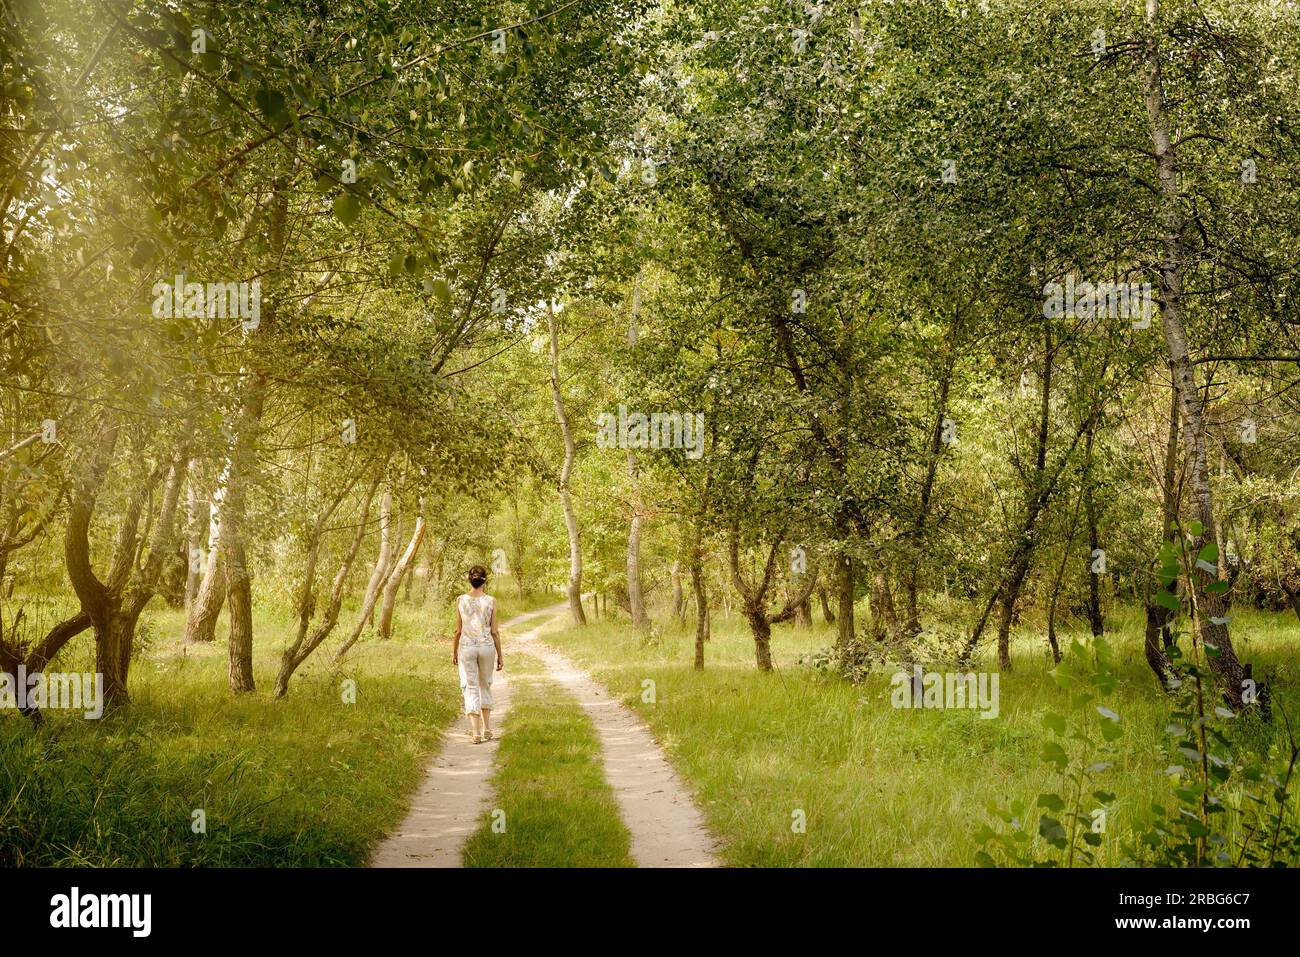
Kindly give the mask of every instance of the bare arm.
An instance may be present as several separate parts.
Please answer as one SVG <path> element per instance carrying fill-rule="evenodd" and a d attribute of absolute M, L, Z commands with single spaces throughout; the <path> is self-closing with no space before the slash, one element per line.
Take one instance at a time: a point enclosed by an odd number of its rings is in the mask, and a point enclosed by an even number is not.
<path fill-rule="evenodd" d="M 453 641 L 452 660 L 454 665 L 458 663 L 458 648 L 462 631 L 462 621 L 460 612 L 459 599 L 456 604 L 456 620 Z"/>

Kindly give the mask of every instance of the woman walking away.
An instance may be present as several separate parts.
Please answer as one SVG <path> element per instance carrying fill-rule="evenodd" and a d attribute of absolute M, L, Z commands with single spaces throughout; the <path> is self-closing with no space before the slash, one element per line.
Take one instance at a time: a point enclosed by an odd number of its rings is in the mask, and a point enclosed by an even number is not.
<path fill-rule="evenodd" d="M 490 721 L 492 703 L 491 690 L 493 671 L 503 670 L 503 663 L 494 598 L 482 591 L 488 575 L 484 566 L 476 565 L 469 570 L 470 591 L 458 597 L 456 609 L 456 626 L 453 644 L 452 661 L 458 668 L 465 712 L 468 716 L 473 743 L 478 744 L 493 737 Z"/>

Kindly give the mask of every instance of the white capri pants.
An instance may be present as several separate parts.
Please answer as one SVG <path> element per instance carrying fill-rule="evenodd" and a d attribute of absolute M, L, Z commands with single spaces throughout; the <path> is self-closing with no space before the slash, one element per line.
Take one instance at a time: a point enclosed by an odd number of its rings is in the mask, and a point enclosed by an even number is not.
<path fill-rule="evenodd" d="M 459 662 L 458 667 L 462 692 L 464 697 L 464 709 L 466 714 L 480 714 L 482 708 L 493 708 L 493 701 L 490 690 L 496 661 L 495 647 L 492 642 L 481 644 L 462 644 L 459 649 Z"/>

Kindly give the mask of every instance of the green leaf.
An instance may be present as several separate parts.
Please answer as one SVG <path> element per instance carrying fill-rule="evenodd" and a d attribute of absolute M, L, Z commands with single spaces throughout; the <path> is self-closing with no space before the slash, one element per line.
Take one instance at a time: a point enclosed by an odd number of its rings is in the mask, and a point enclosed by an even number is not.
<path fill-rule="evenodd" d="M 315 106 L 315 100 L 309 88 L 294 81 L 290 81 L 290 90 L 298 101 L 305 106 L 310 108 Z"/>
<path fill-rule="evenodd" d="M 338 196 L 333 205 L 333 211 L 336 218 L 346 225 L 352 225 L 359 217 L 361 210 L 361 205 L 358 199 L 351 193 L 345 191 Z"/>
<path fill-rule="evenodd" d="M 1176 612 L 1181 611 L 1181 603 L 1179 598 L 1167 591 L 1161 589 L 1156 592 L 1154 598 L 1155 603 L 1171 611 Z"/>
<path fill-rule="evenodd" d="M 1059 770 L 1063 770 L 1068 763 L 1068 756 L 1063 747 L 1059 743 L 1052 741 L 1044 743 L 1042 749 L 1042 756 L 1044 760 L 1053 765 Z"/>
<path fill-rule="evenodd" d="M 1054 846 L 1063 847 L 1065 843 L 1066 831 L 1058 820 L 1043 814 L 1039 822 L 1039 834 Z"/>
<path fill-rule="evenodd" d="M 286 112 L 286 100 L 283 94 L 276 90 L 268 88 L 261 88 L 255 95 L 254 100 L 259 109 L 268 119 L 277 120 L 285 116 Z"/>
<path fill-rule="evenodd" d="M 1037 806 L 1055 812 L 1059 812 L 1065 808 L 1065 801 L 1059 795 L 1052 793 L 1047 793 L 1045 794 L 1040 794 L 1037 801 Z"/>
<path fill-rule="evenodd" d="M 151 261 L 156 254 L 157 249 L 152 240 L 146 238 L 140 241 L 136 246 L 130 258 L 130 264 L 134 267 L 142 267 Z"/>

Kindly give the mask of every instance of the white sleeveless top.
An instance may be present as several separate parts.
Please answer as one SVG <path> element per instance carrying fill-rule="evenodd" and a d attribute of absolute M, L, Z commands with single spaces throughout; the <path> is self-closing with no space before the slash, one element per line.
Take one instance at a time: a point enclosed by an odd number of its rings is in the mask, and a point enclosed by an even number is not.
<path fill-rule="evenodd" d="M 483 595 L 476 598 L 468 594 L 463 594 L 458 599 L 458 607 L 462 625 L 461 640 L 464 644 L 475 645 L 492 643 L 491 624 L 494 606 L 494 598 L 489 595 Z"/>

